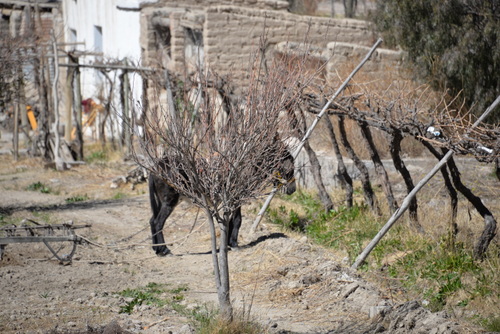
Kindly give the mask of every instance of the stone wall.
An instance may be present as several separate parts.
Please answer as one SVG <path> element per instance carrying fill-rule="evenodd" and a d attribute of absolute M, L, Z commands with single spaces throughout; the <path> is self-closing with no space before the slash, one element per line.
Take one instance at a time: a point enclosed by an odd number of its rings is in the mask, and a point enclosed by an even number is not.
<path fill-rule="evenodd" d="M 185 61 L 186 29 L 201 31 L 203 38 L 203 51 L 205 63 L 218 74 L 231 74 L 236 81 L 244 80 L 250 56 L 259 49 L 259 42 L 265 31 L 267 40 L 266 51 L 270 51 L 281 42 L 304 42 L 325 48 L 332 41 L 370 46 L 374 39 L 368 25 L 365 21 L 349 19 L 334 19 L 296 15 L 285 11 L 231 6 L 201 6 L 199 1 L 191 0 L 175 6 L 168 2 L 162 6 L 157 5 L 143 8 L 141 17 L 144 29 L 141 40 L 141 45 L 144 51 L 143 58 L 148 66 L 168 68 L 178 73 L 183 73 L 189 64 Z M 161 45 L 159 29 L 168 29 L 170 36 L 169 46 Z M 241 3 L 249 3 L 257 0 L 240 0 Z M 197 4 L 190 7 L 191 2 Z"/>
<path fill-rule="evenodd" d="M 278 11 L 258 10 L 240 7 L 226 6 L 207 8 L 204 29 L 205 54 L 207 63 L 218 73 L 223 74 L 231 73 L 232 77 L 237 81 L 244 80 L 248 66 L 250 55 L 258 50 L 261 37 L 265 35 L 267 44 L 266 51 L 272 50 L 279 42 L 306 42 L 315 46 L 326 47 L 328 43 L 333 41 L 355 43 L 368 46 L 373 42 L 372 34 L 366 22 L 352 19 L 333 19 L 317 17 L 302 16 Z"/>

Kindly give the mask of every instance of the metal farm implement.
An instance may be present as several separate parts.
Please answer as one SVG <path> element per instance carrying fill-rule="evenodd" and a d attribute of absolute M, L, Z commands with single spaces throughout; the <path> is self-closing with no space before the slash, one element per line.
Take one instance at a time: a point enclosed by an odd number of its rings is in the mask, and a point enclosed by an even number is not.
<path fill-rule="evenodd" d="M 83 240 L 81 237 L 75 234 L 75 229 L 91 227 L 91 224 L 83 225 L 73 225 L 72 223 L 54 224 L 41 224 L 35 221 L 28 219 L 24 219 L 20 226 L 11 225 L 0 228 L 0 259 L 2 258 L 4 250 L 7 244 L 20 243 L 36 243 L 43 242 L 53 255 L 61 262 L 71 262 L 73 256 L 76 250 L 77 244 L 81 244 Z M 65 254 L 60 254 L 64 251 L 66 251 L 68 243 L 71 243 L 69 253 Z M 59 247 L 55 247 L 54 243 L 63 243 Z"/>

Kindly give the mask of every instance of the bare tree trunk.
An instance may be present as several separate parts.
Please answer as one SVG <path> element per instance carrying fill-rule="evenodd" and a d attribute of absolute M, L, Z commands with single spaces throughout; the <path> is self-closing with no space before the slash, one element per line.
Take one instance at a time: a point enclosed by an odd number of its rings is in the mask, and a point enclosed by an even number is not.
<path fill-rule="evenodd" d="M 393 193 L 389 178 L 381 160 L 377 150 L 373 141 L 373 137 L 369 128 L 365 121 L 358 121 L 358 125 L 360 126 L 361 132 L 366 144 L 370 157 L 374 164 L 375 170 L 377 174 L 382 185 L 383 190 L 387 199 L 390 212 L 393 213 L 397 210 L 398 206 Z"/>
<path fill-rule="evenodd" d="M 462 193 L 484 219 L 485 225 L 484 229 L 474 249 L 474 255 L 476 259 L 484 259 L 485 254 L 492 239 L 495 237 L 497 224 L 493 215 L 483 203 L 480 198 L 473 194 L 471 190 L 462 183 L 459 171 L 455 163 L 453 158 L 448 160 L 447 164 L 450 171 L 455 188 Z M 446 149 L 443 153 L 447 153 Z"/>
<path fill-rule="evenodd" d="M 111 113 L 111 105 L 113 98 L 113 94 L 114 84 L 113 80 L 111 80 L 105 71 L 100 71 L 103 75 L 108 81 L 110 86 L 109 88 L 108 97 L 104 107 L 104 115 L 99 125 L 99 136 L 101 140 L 101 145 L 104 147 L 106 143 L 106 136 L 105 132 L 106 123 Z M 114 145 L 114 136 L 112 131 L 112 142 Z"/>
<path fill-rule="evenodd" d="M 345 15 L 348 18 L 353 18 L 355 14 L 357 5 L 357 0 L 344 0 L 343 3 L 344 3 Z"/>
<path fill-rule="evenodd" d="M 38 149 L 38 145 L 40 145 L 42 149 L 42 154 L 43 158 L 47 161 L 51 159 L 49 143 L 49 107 L 47 97 L 47 88 L 45 78 L 45 67 L 41 60 L 43 55 L 38 55 L 40 56 L 34 58 L 35 80 L 35 85 L 38 89 L 40 101 L 39 119 L 38 126 L 39 132 L 39 136 L 34 141 L 35 149 L 35 153 Z"/>
<path fill-rule="evenodd" d="M 325 187 L 322 179 L 321 170 L 321 166 L 318 159 L 316 154 L 311 147 L 307 138 L 303 142 L 303 146 L 308 156 L 311 166 L 311 171 L 316 185 L 318 190 L 318 194 L 325 210 L 327 212 L 334 209 L 333 203 Z M 300 121 L 296 118 L 294 113 L 290 113 L 291 119 L 292 124 L 298 125 L 297 128 L 301 137 L 303 137 L 307 129 L 307 124 L 304 110 L 301 108 L 299 108 L 300 112 Z"/>
<path fill-rule="evenodd" d="M 229 223 L 232 215 L 231 212 L 225 212 L 224 214 L 223 221 L 219 222 L 220 232 L 221 230 L 220 239 L 219 255 L 220 277 L 221 287 L 218 292 L 218 296 L 220 305 L 221 314 L 224 320 L 232 321 L 233 311 L 230 299 L 230 290 L 229 267 L 228 257 Z"/>
<path fill-rule="evenodd" d="M 65 165 L 63 160 L 60 155 L 60 140 L 59 127 L 60 123 L 59 110 L 58 108 L 59 104 L 58 85 L 59 75 L 59 70 L 57 52 L 57 43 L 53 30 L 52 32 L 52 38 L 53 54 L 54 68 L 55 72 L 54 77 L 52 88 L 53 98 L 53 109 L 54 119 L 53 130 L 55 138 L 54 151 L 54 158 L 56 169 L 60 171 L 65 169 Z"/>
<path fill-rule="evenodd" d="M 330 0 L 331 4 L 330 15 L 332 18 L 335 17 L 335 2 L 334 0 Z"/>
<path fill-rule="evenodd" d="M 377 202 L 377 200 L 372 188 L 367 167 L 365 165 L 357 155 L 354 150 L 351 146 L 347 138 L 344 121 L 344 116 L 338 116 L 338 121 L 340 136 L 340 140 L 350 158 L 352 159 L 355 165 L 360 172 L 361 181 L 365 199 L 366 203 L 370 206 L 371 210 L 377 215 L 381 215 Z"/>
<path fill-rule="evenodd" d="M 324 185 L 321 174 L 321 166 L 318 159 L 316 154 L 310 146 L 308 141 L 305 141 L 304 148 L 309 158 L 311 165 L 311 169 L 316 185 L 318 189 L 318 194 L 325 210 L 325 211 L 329 211 L 334 209 L 334 205 Z"/>
<path fill-rule="evenodd" d="M 165 87 L 167 94 L 167 103 L 168 111 L 173 121 L 173 125 L 177 123 L 175 121 L 177 118 L 176 110 L 173 96 L 172 88 L 169 76 L 168 70 L 165 69 L 165 74 L 164 72 L 165 78 Z"/>
<path fill-rule="evenodd" d="M 74 78 L 74 72 L 75 72 L 74 68 L 68 67 L 64 92 L 65 96 L 65 106 L 66 108 L 65 113 L 66 117 L 65 132 L 65 139 L 69 144 L 72 139 L 71 137 L 73 125 L 72 120 L 73 100 L 72 85 Z"/>
<path fill-rule="evenodd" d="M 123 109 L 122 130 L 122 135 L 123 143 L 125 147 L 125 151 L 127 155 L 131 154 L 131 138 L 133 126 L 130 108 L 130 98 L 129 100 L 130 92 L 129 83 L 128 79 L 128 75 L 126 71 L 120 76 L 121 88 L 121 100 Z"/>
<path fill-rule="evenodd" d="M 451 215 L 449 220 L 448 237 L 448 242 L 450 247 L 453 248 L 455 247 L 456 237 L 458 233 L 458 225 L 456 221 L 457 217 L 458 209 L 458 194 L 451 180 L 446 166 L 443 166 L 440 170 L 444 180 L 445 186 L 450 197 L 450 201 Z M 439 152 L 427 141 L 423 140 L 422 144 L 439 160 L 443 159 L 443 155 Z"/>
<path fill-rule="evenodd" d="M 16 162 L 18 160 L 19 148 L 19 113 L 20 105 L 19 100 L 15 103 L 14 108 L 14 125 L 13 142 L 14 158 Z"/>
<path fill-rule="evenodd" d="M 219 305 L 222 317 L 227 320 L 231 320 L 232 318 L 233 311 L 230 299 L 230 286 L 229 275 L 228 252 L 228 239 L 229 237 L 228 232 L 229 220 L 223 224 L 219 223 L 221 232 L 220 241 L 219 254 L 217 254 L 217 239 L 214 220 L 212 214 L 208 208 L 208 199 L 203 195 L 204 209 L 208 219 L 211 237 L 212 256 L 215 280 L 217 290 Z M 231 214 L 226 215 L 231 219 Z"/>
<path fill-rule="evenodd" d="M 352 180 L 346 169 L 336 136 L 335 134 L 333 125 L 329 116 L 326 116 L 325 120 L 327 127 L 328 133 L 330 137 L 333 149 L 338 163 L 337 168 L 337 173 L 342 185 L 345 190 L 346 194 L 346 207 L 350 209 L 353 205 L 353 187 Z"/>
<path fill-rule="evenodd" d="M 84 154 L 83 145 L 84 147 L 82 128 L 82 101 L 80 75 L 80 69 L 78 66 L 75 68 L 73 84 L 74 93 L 73 115 L 75 120 L 76 130 L 76 137 L 74 142 L 76 147 L 77 159 L 82 161 L 84 158 Z M 77 63 L 79 62 L 78 58 L 70 56 L 71 63 L 79 64 Z"/>
<path fill-rule="evenodd" d="M 394 165 L 396 169 L 400 174 L 403 178 L 408 194 L 414 189 L 414 184 L 410 173 L 406 167 L 405 163 L 401 158 L 401 147 L 402 135 L 400 131 L 393 128 L 390 134 L 390 139 L 389 146 L 390 152 Z M 425 232 L 418 220 L 418 205 L 417 198 L 415 197 L 411 199 L 409 206 L 409 220 L 410 226 L 414 228 L 421 233 Z"/>
<path fill-rule="evenodd" d="M 28 104 L 26 100 L 24 85 L 24 75 L 21 68 L 17 68 L 17 89 L 18 101 L 20 105 L 21 130 L 23 134 L 22 138 L 25 145 L 27 143 L 31 140 L 29 133 L 30 125 L 28 121 L 27 108 Z M 24 56 L 20 50 L 17 54 L 20 58 Z M 35 106 L 31 106 L 32 109 Z"/>

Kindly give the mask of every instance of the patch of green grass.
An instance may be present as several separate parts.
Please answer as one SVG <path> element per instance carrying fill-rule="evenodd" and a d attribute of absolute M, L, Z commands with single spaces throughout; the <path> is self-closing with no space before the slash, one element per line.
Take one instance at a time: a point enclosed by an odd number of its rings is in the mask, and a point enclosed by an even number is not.
<path fill-rule="evenodd" d="M 496 316 L 498 317 L 487 318 L 489 319 L 481 319 L 479 323 L 480 323 L 480 325 L 484 327 L 485 330 L 496 333 L 496 332 L 500 332 L 500 316 Z"/>
<path fill-rule="evenodd" d="M 440 238 L 436 231 L 429 231 L 424 235 L 413 232 L 405 223 L 399 222 L 389 231 L 373 250 L 365 263 L 360 269 L 375 280 L 381 280 L 380 269 L 384 272 L 391 284 L 396 284 L 412 298 L 425 299 L 430 310 L 437 311 L 453 306 L 471 309 L 480 305 L 493 305 L 499 301 L 498 276 L 500 264 L 498 257 L 500 248 L 492 243 L 488 252 L 488 260 L 481 262 L 474 259 L 473 250 L 469 243 L 455 243 L 454 247 L 450 247 L 445 235 Z M 324 211 L 319 200 L 309 194 L 299 192 L 291 196 L 282 198 L 285 202 L 280 202 L 280 206 L 269 209 L 268 216 L 270 220 L 288 230 L 292 230 L 307 235 L 309 240 L 347 254 L 351 263 L 378 232 L 385 223 L 385 217 L 375 217 L 366 206 L 355 206 L 351 208 L 341 208 L 328 212 Z M 490 319 L 500 319 L 500 310 L 484 307 Z M 500 321 L 492 321 L 490 330 L 496 326 Z"/>
<path fill-rule="evenodd" d="M 120 296 L 132 299 L 124 305 L 120 307 L 120 313 L 132 314 L 135 307 L 144 304 L 159 307 L 168 306 L 181 315 L 189 318 L 197 333 L 206 334 L 218 333 L 225 334 L 241 333 L 242 334 L 257 334 L 265 332 L 261 326 L 254 322 L 247 320 L 249 318 L 235 312 L 233 321 L 229 322 L 220 319 L 217 309 L 204 305 L 188 308 L 180 302 L 185 299 L 183 293 L 189 290 L 186 284 L 173 288 L 168 288 L 166 284 L 150 283 L 145 286 L 133 289 L 126 289 L 117 293 Z"/>
<path fill-rule="evenodd" d="M 12 218 L 5 214 L 1 213 L 0 214 L 0 227 L 12 224 L 14 223 Z"/>
<path fill-rule="evenodd" d="M 485 285 L 480 283 L 481 273 L 482 269 L 474 259 L 471 252 L 458 245 L 454 251 L 443 249 L 439 244 L 423 243 L 424 247 L 418 251 L 413 252 L 407 255 L 392 265 L 390 269 L 390 273 L 392 277 L 406 278 L 401 282 L 406 288 L 420 290 L 429 303 L 429 309 L 433 311 L 438 311 L 443 309 L 446 305 L 448 299 L 459 291 L 467 291 L 471 299 L 482 293 L 473 293 L 477 289 L 482 290 L 487 289 Z M 467 276 L 475 277 L 473 286 L 466 282 L 462 278 Z M 463 300 L 457 304 L 464 306 L 468 305 L 468 298 L 466 302 Z"/>
<path fill-rule="evenodd" d="M 288 209 L 284 206 L 269 209 L 269 219 L 274 223 L 282 226 L 287 229 L 304 233 L 312 240 L 319 244 L 328 247 L 345 250 L 348 254 L 350 259 L 353 260 L 361 250 L 363 243 L 368 240 L 374 237 L 382 225 L 382 221 L 374 217 L 366 206 L 355 206 L 348 209 L 344 207 L 326 213 L 321 204 L 315 197 L 310 194 L 302 192 L 298 192 L 288 197 L 291 202 L 300 206 L 301 211 L 305 214 L 299 214 L 297 209 Z"/>
<path fill-rule="evenodd" d="M 88 195 L 84 194 L 86 195 L 78 195 L 71 197 L 65 199 L 66 203 L 72 203 L 84 201 L 89 200 L 89 199 Z"/>
<path fill-rule="evenodd" d="M 181 293 L 188 291 L 188 286 L 186 285 L 180 285 L 179 287 L 172 289 L 168 290 L 168 292 L 172 294 L 172 300 L 178 302 L 184 300 L 184 295 Z"/>
<path fill-rule="evenodd" d="M 284 206 L 280 206 L 279 208 L 275 209 L 270 209 L 269 214 L 270 219 L 276 224 L 280 225 L 287 229 L 295 231 L 303 231 L 305 226 L 307 222 L 306 220 L 300 219 L 299 215 L 292 209 L 289 213 Z"/>
<path fill-rule="evenodd" d="M 90 153 L 85 157 L 85 161 L 88 163 L 104 162 L 107 161 L 108 157 L 108 156 L 106 152 L 102 150 L 97 150 L 99 151 L 94 151 Z"/>
<path fill-rule="evenodd" d="M 185 299 L 183 292 L 189 291 L 187 285 L 181 285 L 178 287 L 172 289 L 168 289 L 166 285 L 155 283 L 150 283 L 145 286 L 133 289 L 126 289 L 118 293 L 118 295 L 132 299 L 124 305 L 120 307 L 120 313 L 124 313 L 131 314 L 133 311 L 135 306 L 146 304 L 147 305 L 152 305 L 158 307 L 162 307 L 167 305 L 177 312 L 186 316 L 194 316 L 193 310 L 187 310 L 185 306 L 179 303 Z"/>
<path fill-rule="evenodd" d="M 130 314 L 133 312 L 135 305 L 141 305 L 145 304 L 150 305 L 154 305 L 160 307 L 170 304 L 168 300 L 162 297 L 162 296 L 166 290 L 163 285 L 155 283 L 150 283 L 144 287 L 133 289 L 125 289 L 117 294 L 124 297 L 132 298 L 132 300 L 126 303 L 126 305 L 120 307 L 120 313 L 125 313 Z"/>
<path fill-rule="evenodd" d="M 311 194 L 306 192 L 300 191 L 298 191 L 292 195 L 288 196 L 289 200 L 293 203 L 298 204 L 305 208 L 306 211 L 308 215 L 313 214 L 311 213 L 319 212 L 323 210 L 323 208 L 320 202 Z"/>
<path fill-rule="evenodd" d="M 127 195 L 121 192 L 118 192 L 114 194 L 112 198 L 113 199 L 117 200 L 125 198 Z"/>
<path fill-rule="evenodd" d="M 51 193 L 51 189 L 40 181 L 39 181 L 29 185 L 26 189 L 26 190 L 31 191 L 38 191 L 42 193 L 47 193 L 45 194 Z"/>
<path fill-rule="evenodd" d="M 42 292 L 44 293 L 40 293 L 39 296 L 44 299 L 46 299 L 50 297 L 50 293 L 48 292 Z"/>
<path fill-rule="evenodd" d="M 51 213 L 43 211 L 35 211 L 31 213 L 34 214 L 32 215 L 38 219 L 36 220 L 40 220 L 42 224 L 51 224 L 55 222 L 54 219 L 54 218 Z"/>

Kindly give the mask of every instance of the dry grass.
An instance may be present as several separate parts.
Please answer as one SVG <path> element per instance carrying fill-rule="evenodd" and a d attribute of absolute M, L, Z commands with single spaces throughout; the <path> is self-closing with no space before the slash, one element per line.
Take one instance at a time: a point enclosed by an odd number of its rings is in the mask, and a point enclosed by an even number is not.
<path fill-rule="evenodd" d="M 116 196 L 128 196 L 146 193 L 147 188 L 147 184 L 140 184 L 132 189 L 131 185 L 123 185 L 118 188 L 114 189 L 110 187 L 113 180 L 119 176 L 124 175 L 135 166 L 126 166 L 121 161 L 121 156 L 119 152 L 108 149 L 106 155 L 96 154 L 103 157 L 102 159 L 88 161 L 85 165 L 74 165 L 70 170 L 64 171 L 58 171 L 47 166 L 45 162 L 40 158 L 20 157 L 18 161 L 14 161 L 13 157 L 9 155 L 3 156 L 0 162 L 0 168 L 6 175 L 14 173 L 22 175 L 22 177 L 10 180 L 6 180 L 5 184 L 9 189 L 16 190 L 25 190 L 32 184 L 39 182 L 50 188 L 48 194 L 69 197 L 87 195 L 89 199 L 110 199 Z M 91 156 L 96 152 L 100 152 L 100 145 L 91 145 L 86 148 L 86 155 Z M 83 184 L 85 187 L 85 194 L 81 191 Z"/>
<path fill-rule="evenodd" d="M 500 301 L 500 242 L 498 234 L 491 244 L 484 262 L 474 260 L 472 254 L 474 245 L 483 230 L 484 220 L 463 197 L 459 197 L 458 223 L 459 231 L 454 249 L 449 246 L 448 227 L 450 212 L 449 200 L 439 175 L 419 193 L 419 212 L 420 222 L 425 230 L 425 234 L 421 235 L 410 229 L 406 216 L 402 218 L 383 239 L 367 260 L 368 264 L 363 269 L 363 276 L 381 286 L 392 300 L 401 302 L 415 299 L 423 301 L 432 310 L 445 309 L 458 317 L 466 319 L 476 324 L 481 324 L 491 331 L 495 329 L 496 319 L 500 319 L 498 308 Z M 317 211 L 319 204 L 313 193 L 308 193 L 299 200 L 295 198 L 283 198 L 274 202 L 270 216 L 270 220 L 279 221 L 288 229 L 292 228 L 306 234 L 311 241 L 315 236 L 320 244 L 331 246 L 336 254 L 349 254 L 351 261 L 367 244 L 388 218 L 386 201 L 381 191 L 376 191 L 384 217 L 376 218 L 367 209 L 352 220 L 342 220 L 341 209 L 325 218 Z M 463 182 L 472 189 L 474 193 L 480 195 L 483 201 L 497 218 L 500 211 L 500 187 L 488 167 L 478 165 L 473 168 L 467 167 L 461 169 Z M 336 203 L 342 203 L 343 192 L 333 194 Z M 362 203 L 362 194 L 359 190 L 355 194 L 356 202 Z M 286 292 L 289 299 L 296 292 L 292 290 Z M 313 229 L 319 224 L 322 228 L 322 232 Z M 301 221 L 298 225 L 291 221 Z"/>

